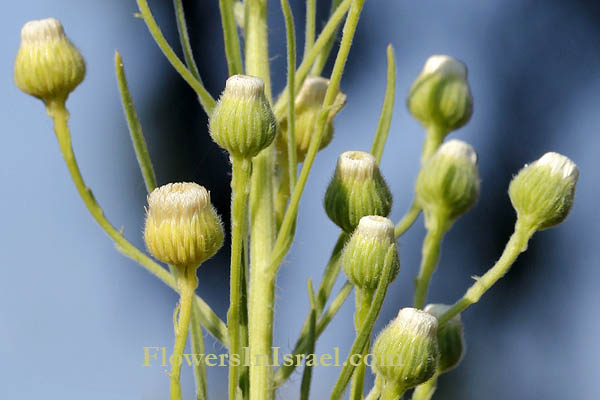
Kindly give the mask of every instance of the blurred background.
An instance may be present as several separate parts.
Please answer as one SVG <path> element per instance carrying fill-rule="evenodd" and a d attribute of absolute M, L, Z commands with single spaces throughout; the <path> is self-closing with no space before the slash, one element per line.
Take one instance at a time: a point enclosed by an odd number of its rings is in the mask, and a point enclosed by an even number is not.
<path fill-rule="evenodd" d="M 427 1 L 367 1 L 342 84 L 349 102 L 337 118 L 333 143 L 319 154 L 301 204 L 296 239 L 278 278 L 275 343 L 284 352 L 292 348 L 309 307 L 304 282 L 310 276 L 318 283 L 339 229 L 324 214 L 321 200 L 339 154 L 347 149 L 369 150 L 385 87 L 385 49 L 388 42 L 394 45 L 398 63 L 396 108 L 381 168 L 396 197 L 391 219 L 397 221 L 410 204 L 424 133 L 406 110 L 404 97 L 427 57 L 442 52 L 466 62 L 476 107 L 470 124 L 450 136 L 470 142 L 479 153 L 483 192 L 476 207 L 456 223 L 444 241 L 440 266 L 433 278 L 430 301 L 452 303 L 469 287 L 472 275 L 482 274 L 499 256 L 516 220 L 506 192 L 510 179 L 523 165 L 552 150 L 571 157 L 582 171 L 571 216 L 559 227 L 536 234 L 508 276 L 463 315 L 468 351 L 461 367 L 440 378 L 438 399 L 600 399 L 598 381 L 600 284 L 600 214 L 597 209 L 600 178 L 598 165 L 600 110 L 600 2 L 593 0 L 554 1 L 514 0 L 480 2 L 431 0 Z M 230 171 L 226 155 L 211 142 L 206 130 L 207 121 L 193 93 L 167 63 L 139 18 L 134 1 L 29 0 L 4 4 L 1 17 L 0 102 L 4 124 L 0 154 L 1 203 L 0 356 L 0 397 L 9 399 L 166 399 L 169 383 L 163 367 L 143 367 L 143 346 L 172 346 L 172 312 L 177 300 L 176 294 L 119 252 L 86 211 L 70 180 L 42 104 L 18 91 L 12 81 L 13 62 L 19 45 L 20 27 L 30 19 L 57 17 L 87 60 L 88 77 L 69 99 L 74 148 L 85 179 L 114 226 L 123 227 L 127 238 L 140 247 L 146 195 L 122 112 L 114 75 L 114 49 L 120 50 L 160 184 L 175 181 L 194 181 L 207 187 L 220 213 L 228 220 Z M 208 90 L 217 97 L 227 76 L 217 1 L 184 1 L 196 58 Z M 402 269 L 389 294 L 375 330 L 380 330 L 412 297 L 412 280 L 417 271 L 424 230 L 421 218 L 400 241 Z M 223 319 L 228 305 L 228 249 L 201 268 L 198 291 Z M 269 2 L 271 68 L 276 93 L 285 83 L 285 33 L 278 1 Z M 348 301 L 318 343 L 317 353 L 331 352 L 335 345 L 346 355 L 353 338 L 353 301 Z M 170 43 L 179 51 L 171 1 L 149 2 Z M 322 367 L 315 370 L 312 393 L 314 399 L 326 399 L 340 370 Z M 225 399 L 226 368 L 208 368 L 210 398 Z M 301 374 L 297 371 L 279 394 L 280 399 L 297 399 Z M 304 19 L 304 1 L 292 1 L 299 33 Z M 184 368 L 184 394 L 191 399 L 193 388 L 191 369 Z M 319 1 L 318 25 L 325 21 L 330 1 Z M 206 352 L 221 353 L 225 349 L 207 335 Z"/>

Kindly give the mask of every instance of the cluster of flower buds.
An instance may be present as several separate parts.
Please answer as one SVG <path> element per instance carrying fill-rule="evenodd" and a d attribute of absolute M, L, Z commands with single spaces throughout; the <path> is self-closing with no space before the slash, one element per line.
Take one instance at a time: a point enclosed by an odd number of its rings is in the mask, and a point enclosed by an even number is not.
<path fill-rule="evenodd" d="M 371 215 L 388 216 L 391 210 L 392 202 L 392 194 L 380 172 L 375 159 L 371 154 L 360 151 L 346 151 L 339 156 L 336 169 L 325 194 L 324 204 L 328 217 L 345 232 L 350 233 L 355 229 L 362 217 Z"/>
<path fill-rule="evenodd" d="M 264 91 L 264 83 L 261 78 L 243 75 L 234 75 L 227 79 L 225 88 L 210 118 L 209 129 L 211 136 L 216 143 L 229 152 L 231 156 L 243 159 L 251 159 L 272 143 L 276 134 L 276 121 Z"/>
<path fill-rule="evenodd" d="M 325 78 L 317 76 L 311 76 L 305 80 L 295 100 L 295 140 L 297 156 L 297 161 L 302 162 L 305 157 L 315 130 L 315 124 L 322 107 L 329 84 L 329 80 Z M 333 118 L 344 107 L 346 99 L 346 95 L 338 91 L 332 107 L 329 108 L 328 113 L 326 129 L 320 144 L 320 149 L 324 148 L 332 141 L 334 130 Z M 279 145 L 283 151 L 287 151 L 288 129 L 287 115 L 279 122 Z"/>
<path fill-rule="evenodd" d="M 473 100 L 467 78 L 467 68 L 463 63 L 451 57 L 444 55 L 434 55 L 429 58 L 418 77 L 413 84 L 408 97 L 408 107 L 413 116 L 426 128 L 434 127 L 443 135 L 458 129 L 467 123 L 473 113 Z"/>
<path fill-rule="evenodd" d="M 366 216 L 361 218 L 359 223 L 344 249 L 342 260 L 343 269 L 349 281 L 355 285 L 358 289 L 366 291 L 374 291 L 377 287 L 384 269 L 386 256 L 391 247 L 394 253 L 391 280 L 395 278 L 399 272 L 400 264 L 394 232 L 394 224 L 389 219 L 379 216 Z"/>
<path fill-rule="evenodd" d="M 154 257 L 166 263 L 177 266 L 189 266 L 196 267 L 214 255 L 223 245 L 224 233 L 221 221 L 210 201 L 210 193 L 203 187 L 194 183 L 172 183 L 157 188 L 148 195 L 148 204 L 144 235 L 145 242 L 148 250 Z"/>
<path fill-rule="evenodd" d="M 517 212 L 519 220 L 524 221 L 533 228 L 537 230 L 547 229 L 560 223 L 567 217 L 573 204 L 575 189 L 579 174 L 576 164 L 566 157 L 558 153 L 550 152 L 545 154 L 538 160 L 524 167 L 511 182 L 509 189 L 509 195 L 512 203 Z"/>
<path fill-rule="evenodd" d="M 382 398 L 400 398 L 405 391 L 427 381 L 435 374 L 439 357 L 437 334 L 438 323 L 436 318 L 429 313 L 412 308 L 402 308 L 395 319 L 390 322 L 378 335 L 373 346 L 373 361 L 372 370 L 383 383 L 382 394 L 387 394 Z"/>
<path fill-rule="evenodd" d="M 17 86 L 24 92 L 42 100 L 47 104 L 57 102 L 63 105 L 69 95 L 84 79 L 86 70 L 85 62 L 81 54 L 66 36 L 63 27 L 57 19 L 50 18 L 46 19 L 30 21 L 23 26 L 21 33 L 21 44 L 17 56 L 14 69 L 14 79 Z"/>
<path fill-rule="evenodd" d="M 479 194 L 479 177 L 477 163 L 477 156 L 473 148 L 467 143 L 457 140 L 450 140 L 442 145 L 423 165 L 417 178 L 415 189 L 418 203 L 424 210 L 427 225 L 451 222 L 470 209 L 475 203 Z"/>

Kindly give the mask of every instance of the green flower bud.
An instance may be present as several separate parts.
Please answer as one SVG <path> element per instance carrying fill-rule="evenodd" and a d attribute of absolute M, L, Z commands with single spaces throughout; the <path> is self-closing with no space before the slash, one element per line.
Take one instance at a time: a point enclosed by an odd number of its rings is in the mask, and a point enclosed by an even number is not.
<path fill-rule="evenodd" d="M 464 142 L 457 140 L 450 140 L 442 145 L 431 158 L 426 161 L 419 173 L 416 183 L 416 189 L 417 200 L 424 210 L 427 224 L 447 221 L 451 222 L 470 209 L 476 202 L 479 192 L 479 178 L 477 164 L 477 155 L 471 146 Z"/>
<path fill-rule="evenodd" d="M 413 308 L 402 308 L 395 319 L 382 330 L 376 339 L 373 346 L 373 361 L 372 368 L 374 373 L 384 381 L 384 392 L 391 392 L 400 395 L 405 391 L 430 379 L 435 373 L 439 355 L 436 333 L 437 329 L 437 319 L 430 314 Z"/>
<path fill-rule="evenodd" d="M 573 203 L 576 185 L 579 175 L 579 171 L 576 165 L 568 158 L 558 153 L 550 152 L 545 154 L 538 160 L 524 167 L 511 182 L 509 189 L 509 195 L 512 203 L 518 214 L 518 219 L 522 218 L 540 230 L 554 226 L 562 222 L 568 215 Z"/>
<path fill-rule="evenodd" d="M 194 183 L 171 183 L 155 189 L 148 197 L 148 204 L 144 235 L 145 242 L 149 252 L 159 260 L 172 265 L 181 266 L 197 266 L 214 255 L 221 248 L 224 238 L 224 233 L 221 221 L 210 201 L 210 193 L 203 187 Z"/>
<path fill-rule="evenodd" d="M 306 156 L 314 130 L 316 121 L 321 109 L 329 84 L 329 80 L 322 77 L 314 76 L 316 77 L 308 77 L 305 81 L 295 100 L 295 138 L 297 154 L 297 161 L 302 162 Z M 337 95 L 333 105 L 329 110 L 328 118 L 325 132 L 320 144 L 320 149 L 324 148 L 332 141 L 334 130 L 333 120 L 335 116 L 345 105 L 346 95 L 340 92 Z M 279 136 L 281 139 L 279 144 L 283 150 L 287 150 L 287 139 L 288 123 L 287 114 L 279 124 L 280 131 Z"/>
<path fill-rule="evenodd" d="M 23 91 L 48 103 L 52 101 L 65 102 L 69 94 L 81 83 L 85 76 L 86 68 L 82 55 L 66 36 L 63 27 L 57 19 L 49 18 L 48 19 L 29 21 L 23 27 L 21 33 L 21 43 L 14 66 L 14 79 L 17 86 Z"/>
<path fill-rule="evenodd" d="M 394 247 L 394 263 L 392 271 L 392 281 L 397 276 L 400 266 L 400 262 L 396 246 L 396 242 L 394 232 L 395 227 L 392 221 L 384 217 L 378 216 L 366 216 L 361 218 L 358 226 L 345 246 L 342 257 L 342 265 L 348 280 L 358 288 L 365 290 L 375 290 L 381 278 L 384 268 L 386 255 L 390 247 Z"/>
<path fill-rule="evenodd" d="M 232 156 L 240 158 L 251 158 L 270 145 L 276 135 L 276 121 L 264 92 L 264 83 L 261 78 L 242 75 L 234 75 L 227 79 L 226 86 L 210 118 L 209 125 L 210 134 L 214 141 L 229 152 Z"/>
<path fill-rule="evenodd" d="M 335 172 L 326 192 L 324 202 L 325 209 L 330 219 L 343 230 L 349 233 L 353 231 L 362 217 L 370 215 L 388 216 L 391 210 L 392 202 L 392 195 L 385 181 L 381 175 L 375 159 L 371 154 L 360 151 L 348 151 L 339 156 Z"/>
<path fill-rule="evenodd" d="M 408 97 L 408 107 L 414 118 L 427 128 L 434 126 L 445 134 L 464 126 L 469 120 L 473 111 L 473 100 L 467 78 L 467 68 L 463 63 L 451 57 L 444 55 L 434 55 L 429 58 L 421 72 L 413 84 Z"/>
<path fill-rule="evenodd" d="M 463 325 L 459 313 L 443 325 L 437 332 L 437 337 L 439 352 L 440 354 L 437 367 L 438 374 L 442 374 L 447 372 L 458 366 L 463 357 L 465 350 L 465 345 L 463 331 Z M 430 304 L 425 307 L 424 311 L 429 313 L 435 317 L 438 318 L 451 308 L 450 306 L 442 304 Z"/>

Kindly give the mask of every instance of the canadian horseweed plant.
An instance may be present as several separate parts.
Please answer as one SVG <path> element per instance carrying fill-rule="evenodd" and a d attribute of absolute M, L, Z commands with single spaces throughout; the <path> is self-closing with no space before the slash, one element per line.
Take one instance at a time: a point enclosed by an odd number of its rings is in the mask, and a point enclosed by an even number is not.
<path fill-rule="evenodd" d="M 82 55 L 67 37 L 60 22 L 52 18 L 25 23 L 14 71 L 15 84 L 24 92 L 42 100 L 52 120 L 59 146 L 76 188 L 93 217 L 115 243 L 118 250 L 136 261 L 181 295 L 174 313 L 175 344 L 170 359 L 170 399 L 182 399 L 180 377 L 188 334 L 192 353 L 204 353 L 203 329 L 227 347 L 228 399 L 270 400 L 304 358 L 300 399 L 309 397 L 315 343 L 354 288 L 356 300 L 355 317 L 356 337 L 329 397 L 340 400 L 348 388 L 351 400 L 401 399 L 411 388 L 413 400 L 432 399 L 439 376 L 458 366 L 465 353 L 461 313 L 481 298 L 509 269 L 535 232 L 557 225 L 566 218 L 572 205 L 579 171 L 573 162 L 559 153 L 547 153 L 518 172 L 507 191 L 517 214 L 514 232 L 497 262 L 452 305 L 426 304 L 429 283 L 439 261 L 442 240 L 455 221 L 476 203 L 480 189 L 476 151 L 467 143 L 444 137 L 468 123 L 474 107 L 465 65 L 452 57 L 437 54 L 429 58 L 409 91 L 407 105 L 426 133 L 413 204 L 397 225 L 387 218 L 392 208 L 392 195 L 378 166 L 388 134 L 395 95 L 395 59 L 390 45 L 386 92 L 371 151 L 347 151 L 340 155 L 324 199 L 326 213 L 341 231 L 317 289 L 308 281 L 310 309 L 289 360 L 301 361 L 273 365 L 273 327 L 274 292 L 278 271 L 293 241 L 300 200 L 317 153 L 331 141 L 334 134 L 334 118 L 347 101 L 339 86 L 365 0 L 333 0 L 330 17 L 317 37 L 315 30 L 315 0 L 306 0 L 305 48 L 300 64 L 296 62 L 296 36 L 289 0 L 281 0 L 287 39 L 287 86 L 277 98 L 271 93 L 265 0 L 219 0 L 229 75 L 220 98 L 216 101 L 204 87 L 192 54 L 181 0 L 173 0 L 184 58 L 180 60 L 162 34 L 145 0 L 137 0 L 139 14 L 167 59 L 198 95 L 199 103 L 208 115 L 211 138 L 229 154 L 232 167 L 230 305 L 226 321 L 222 321 L 196 292 L 198 267 L 222 247 L 225 233 L 219 216 L 211 203 L 209 190 L 194 183 L 171 183 L 158 187 L 138 118 L 128 88 L 120 55 L 116 54 L 115 65 L 118 84 L 133 143 L 148 193 L 144 238 L 148 252 L 165 267 L 134 246 L 107 220 L 81 175 L 71 145 L 66 99 L 84 79 L 86 68 Z M 396 242 L 412 225 L 423 211 L 426 231 L 412 307 L 399 309 L 398 316 L 375 336 L 372 331 L 390 283 L 397 277 L 401 262 Z M 207 399 L 206 364 L 193 364 L 197 399 Z M 336 36 L 343 23 L 341 39 L 330 77 L 321 76 Z M 342 269 L 348 281 L 334 297 L 332 290 Z M 376 378 L 373 388 L 363 388 L 369 366 Z"/>

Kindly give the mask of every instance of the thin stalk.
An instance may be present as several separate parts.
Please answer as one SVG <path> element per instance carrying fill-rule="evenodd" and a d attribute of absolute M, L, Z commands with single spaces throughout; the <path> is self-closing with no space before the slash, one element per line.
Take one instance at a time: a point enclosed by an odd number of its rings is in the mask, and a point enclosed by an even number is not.
<path fill-rule="evenodd" d="M 426 128 L 426 135 L 424 143 L 421 161 L 422 164 L 428 159 L 432 156 L 442 143 L 444 139 L 448 132 L 445 131 L 434 125 L 432 125 Z"/>
<path fill-rule="evenodd" d="M 343 248 L 348 238 L 348 234 L 342 233 L 338 239 L 325 269 L 323 275 L 317 294 L 316 303 L 317 314 L 321 314 L 339 274 L 341 267 L 340 260 Z M 300 354 L 306 353 L 307 344 L 306 339 L 308 333 L 310 321 L 310 312 L 305 321 L 303 327 L 294 347 L 293 354 Z M 278 369 L 275 375 L 275 385 L 279 386 L 288 378 L 295 369 L 295 365 L 284 365 Z M 347 282 L 345 287 L 348 291 L 348 295 L 353 287 Z M 317 338 L 322 333 L 318 330 Z M 333 316 L 332 314 L 327 323 Z M 327 314 L 325 312 L 323 319 Z"/>
<path fill-rule="evenodd" d="M 431 400 L 436 390 L 437 386 L 437 373 L 436 375 L 424 383 L 416 387 L 414 391 L 412 396 L 412 400 Z"/>
<path fill-rule="evenodd" d="M 329 38 L 326 44 L 323 48 L 319 54 L 317 59 L 312 68 L 311 74 L 315 75 L 320 75 L 322 72 L 328 60 L 336 38 L 340 29 L 336 28 L 333 35 Z M 330 15 L 333 15 L 340 7 L 341 0 L 332 0 L 331 5 L 330 11 Z"/>
<path fill-rule="evenodd" d="M 381 393 L 380 400 L 399 400 L 403 398 L 403 395 L 406 390 L 393 382 L 383 385 Z"/>
<path fill-rule="evenodd" d="M 172 274 L 133 245 L 108 221 L 95 199 L 91 190 L 86 186 L 78 166 L 72 147 L 70 130 L 68 124 L 69 114 L 65 107 L 64 101 L 47 103 L 47 112 L 54 122 L 54 128 L 61 152 L 74 184 L 80 196 L 93 218 L 114 242 L 118 251 L 137 262 L 143 267 L 175 291 L 180 292 L 175 279 Z M 228 345 L 227 334 L 227 329 L 224 323 L 201 297 L 196 296 L 196 302 L 202 323 L 212 335 L 226 346 Z"/>
<path fill-rule="evenodd" d="M 391 282 L 394 253 L 394 247 L 391 246 L 386 255 L 384 267 L 380 281 L 378 284 L 373 300 L 366 317 L 364 323 L 351 348 L 348 358 L 344 363 L 340 374 L 330 397 L 330 400 L 340 400 L 354 371 L 355 367 L 349 360 L 353 355 L 362 353 L 368 341 L 378 315 L 380 311 L 390 282 Z"/>
<path fill-rule="evenodd" d="M 269 61 L 267 21 L 267 0 L 244 0 L 245 10 L 245 48 L 246 74 L 256 76 L 263 79 L 265 86 L 265 94 L 270 101 L 272 97 Z"/>
<path fill-rule="evenodd" d="M 375 382 L 373 387 L 365 399 L 366 400 L 378 400 L 380 396 L 383 383 L 383 381 L 381 377 L 380 376 L 376 376 L 375 378 Z"/>
<path fill-rule="evenodd" d="M 418 309 L 422 309 L 426 302 L 428 288 L 431 277 L 436 268 L 439 261 L 440 255 L 441 244 L 444 236 L 450 226 L 446 218 L 440 218 L 436 221 L 428 226 L 427 233 L 423 243 L 421 263 L 419 273 L 415 281 L 415 289 L 413 307 Z"/>
<path fill-rule="evenodd" d="M 317 316 L 316 303 L 316 297 L 312 283 L 312 279 L 309 278 L 307 284 L 311 310 L 309 316 L 310 320 L 307 340 L 308 344 L 307 354 L 314 354 L 316 338 L 316 320 Z M 305 363 L 301 381 L 300 400 L 307 400 L 309 399 L 312 374 L 312 365 L 308 365 Z"/>
<path fill-rule="evenodd" d="M 194 297 L 194 293 L 198 283 L 196 273 L 196 266 L 185 266 L 179 275 L 180 296 L 179 315 L 178 321 L 176 327 L 176 337 L 174 349 L 171 359 L 172 361 L 172 368 L 170 374 L 170 400 L 182 400 L 180 378 L 183 361 L 183 355 L 186 343 L 192 311 L 192 306 Z"/>
<path fill-rule="evenodd" d="M 387 70 L 386 87 L 384 99 L 376 132 L 371 149 L 371 153 L 375 156 L 378 164 L 380 163 L 386 142 L 391 122 L 393 111 L 395 95 L 396 77 L 396 68 L 393 48 L 391 44 L 387 48 Z"/>
<path fill-rule="evenodd" d="M 190 338 L 192 353 L 195 354 L 205 354 L 204 338 L 202 332 L 202 325 L 200 321 L 199 312 L 197 307 L 192 307 L 192 312 L 190 326 Z M 196 386 L 196 400 L 207 400 L 207 388 L 206 367 L 204 362 L 194 363 L 194 378 Z"/>
<path fill-rule="evenodd" d="M 241 74 L 243 70 L 242 65 L 241 53 L 238 35 L 234 16 L 233 5 L 234 4 L 233 0 L 219 0 L 219 4 L 221 16 L 225 47 L 225 53 L 228 66 L 229 75 Z"/>
<path fill-rule="evenodd" d="M 365 322 L 368 311 L 372 302 L 374 293 L 372 291 L 357 289 L 355 293 L 356 297 L 355 324 L 356 334 L 359 335 L 361 328 Z M 366 369 L 366 364 L 362 362 L 362 357 L 361 362 L 356 368 L 352 377 L 350 397 L 351 400 L 361 400 L 363 396 L 364 381 Z M 363 358 L 367 354 L 370 347 L 370 340 L 367 341 L 363 350 Z"/>
<path fill-rule="evenodd" d="M 289 180 L 289 193 L 293 192 L 296 181 L 297 167 L 296 141 L 295 138 L 295 89 L 293 83 L 295 80 L 296 58 L 296 43 L 294 22 L 291 8 L 288 0 L 281 0 L 281 6 L 283 11 L 286 29 L 287 49 L 287 84 L 290 89 L 288 92 L 288 127 L 287 150 L 287 156 Z M 314 35 L 314 25 L 313 27 L 313 37 Z M 308 2 L 312 1 L 316 0 L 308 0 Z"/>
<path fill-rule="evenodd" d="M 241 356 L 240 335 L 240 330 L 243 272 L 243 245 L 247 234 L 248 214 L 248 196 L 250 172 L 250 160 L 231 157 L 232 177 L 231 186 L 232 190 L 231 233 L 231 258 L 230 289 L 230 307 L 228 312 L 229 354 L 229 359 Z M 239 375 L 239 366 L 234 362 L 229 362 L 229 399 L 236 399 Z"/>
<path fill-rule="evenodd" d="M 173 3 L 175 12 L 177 27 L 181 45 L 183 52 L 185 63 L 187 67 L 195 78 L 200 82 L 202 82 L 198 68 L 194 58 L 188 31 L 182 0 L 173 0 Z"/>
<path fill-rule="evenodd" d="M 486 272 L 483 276 L 476 278 L 476 282 L 468 289 L 463 297 L 459 300 L 445 313 L 438 319 L 438 328 L 442 326 L 449 320 L 466 309 L 471 305 L 479 301 L 483 294 L 488 290 L 501 278 L 506 274 L 519 255 L 527 249 L 527 245 L 529 240 L 536 230 L 536 226 L 520 218 L 516 222 L 514 232 L 507 243 L 503 252 L 500 258 L 493 267 Z"/>
<path fill-rule="evenodd" d="M 296 71 L 295 80 L 295 88 L 297 92 L 310 72 L 311 67 L 320 53 L 326 45 L 328 41 L 337 31 L 338 27 L 341 23 L 354 0 L 344 0 L 333 14 L 319 35 L 308 55 L 305 56 Z M 279 97 L 274 107 L 274 112 L 278 120 L 284 115 L 286 109 L 288 98 L 287 92 L 289 87 L 286 87 Z"/>
<path fill-rule="evenodd" d="M 125 74 L 123 62 L 120 54 L 117 50 L 115 53 L 115 66 L 117 79 L 123 107 L 128 125 L 129 130 L 139 166 L 148 192 L 153 191 L 156 187 L 156 178 L 145 140 L 143 134 L 141 126 L 128 86 Z"/>
<path fill-rule="evenodd" d="M 153 16 L 146 0 L 136 0 L 140 11 L 141 16 L 145 22 L 153 38 L 170 63 L 181 76 L 192 88 L 197 94 L 201 104 L 206 114 L 210 116 L 215 106 L 215 101 L 210 94 L 205 88 L 202 82 L 195 78 L 193 74 L 177 56 L 168 43 L 156 21 Z"/>
<path fill-rule="evenodd" d="M 296 187 L 291 197 L 289 205 L 282 222 L 273 251 L 270 268 L 277 270 L 286 254 L 291 244 L 288 237 L 295 223 L 297 213 L 300 199 L 324 134 L 328 118 L 329 108 L 333 103 L 338 92 L 339 86 L 363 6 L 365 0 L 355 0 L 350 8 L 343 31 L 342 41 L 340 47 L 332 73 L 321 111 L 316 122 L 315 134 L 312 138 Z"/>
<path fill-rule="evenodd" d="M 403 235 L 414 223 L 418 217 L 421 211 L 420 206 L 414 200 L 410 208 L 396 226 L 395 229 L 395 237 L 397 238 Z"/>
<path fill-rule="evenodd" d="M 306 16 L 305 33 L 304 58 L 306 58 L 312 48 L 314 44 L 315 39 L 316 13 L 316 0 L 306 0 Z"/>

